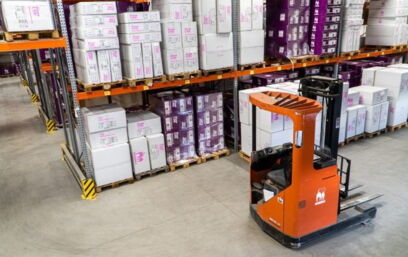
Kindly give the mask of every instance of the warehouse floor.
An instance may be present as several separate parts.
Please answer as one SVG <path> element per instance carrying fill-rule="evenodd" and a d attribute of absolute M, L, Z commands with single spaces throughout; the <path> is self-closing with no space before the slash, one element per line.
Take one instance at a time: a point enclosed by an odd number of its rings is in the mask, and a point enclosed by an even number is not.
<path fill-rule="evenodd" d="M 378 216 L 371 224 L 349 230 L 299 251 L 288 250 L 263 233 L 251 219 L 248 209 L 248 179 L 247 164 L 235 155 L 205 164 L 150 178 L 101 193 L 95 201 L 84 201 L 80 199 L 80 191 L 61 158 L 59 144 L 64 141 L 61 130 L 53 135 L 46 134 L 36 111 L 24 89 L 19 85 L 18 80 L 2 79 L 0 86 L 0 256 L 37 256 L 41 257 L 56 256 L 208 256 L 407 256 L 408 206 L 408 129 L 355 143 L 343 148 L 340 152 L 353 160 L 352 180 L 355 184 L 364 183 L 366 193 L 384 193 L 384 197 L 378 202 L 380 206 Z"/>

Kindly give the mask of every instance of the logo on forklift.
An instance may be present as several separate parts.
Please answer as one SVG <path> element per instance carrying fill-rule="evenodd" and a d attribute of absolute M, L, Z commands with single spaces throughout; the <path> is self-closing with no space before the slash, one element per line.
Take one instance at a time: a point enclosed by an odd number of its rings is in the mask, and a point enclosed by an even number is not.
<path fill-rule="evenodd" d="M 316 200 L 315 204 L 316 206 L 319 205 L 326 203 L 325 197 L 326 193 L 326 188 L 319 188 L 316 194 Z"/>

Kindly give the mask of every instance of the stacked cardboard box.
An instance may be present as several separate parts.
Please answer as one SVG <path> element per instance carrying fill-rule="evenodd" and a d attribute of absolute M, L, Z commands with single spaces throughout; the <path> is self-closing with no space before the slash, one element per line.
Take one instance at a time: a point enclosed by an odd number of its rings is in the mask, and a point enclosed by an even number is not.
<path fill-rule="evenodd" d="M 364 20 L 362 19 L 365 0 L 346 0 L 346 6 L 345 10 L 343 14 L 343 22 L 341 44 L 341 51 L 344 52 L 356 51 L 360 49 L 360 42 L 363 25 Z"/>
<path fill-rule="evenodd" d="M 97 187 L 123 180 L 128 179 L 133 177 L 128 140 L 127 126 L 125 110 L 114 103 L 108 105 L 104 105 L 86 108 L 81 109 L 84 115 L 86 135 L 88 150 L 90 155 L 96 183 Z"/>
<path fill-rule="evenodd" d="M 310 53 L 309 44 L 309 27 L 310 1 L 295 1 L 267 0 L 266 4 L 267 8 L 266 19 L 266 31 L 265 52 L 266 56 L 283 58 L 288 57 L 293 57 L 307 55 Z"/>
<path fill-rule="evenodd" d="M 263 0 L 239 0 L 240 9 L 239 30 L 239 39 L 238 60 L 238 64 L 243 65 L 248 64 L 259 63 L 264 61 L 264 44 L 265 32 L 263 29 Z"/>
<path fill-rule="evenodd" d="M 369 17 L 367 23 L 368 24 L 366 34 L 366 45 L 379 45 L 390 46 L 402 44 L 406 44 L 408 41 L 408 27 L 407 23 L 408 11 L 408 1 L 402 0 L 378 0 L 370 2 Z"/>
<path fill-rule="evenodd" d="M 160 0 L 158 1 L 153 1 L 153 8 L 159 10 L 162 16 L 162 24 L 163 40 L 162 44 L 164 64 L 164 69 L 166 74 L 174 74 L 197 71 L 199 68 L 198 49 L 197 24 L 193 22 L 192 11 L 192 0 Z"/>
<path fill-rule="evenodd" d="M 212 93 L 210 94 L 198 95 L 194 97 L 195 112 L 196 124 L 197 146 L 197 153 L 201 156 L 210 153 L 216 152 L 225 148 L 224 135 L 224 127 L 223 104 L 223 97 L 222 93 Z"/>
<path fill-rule="evenodd" d="M 366 106 L 367 110 L 365 128 L 365 132 L 369 133 L 373 133 L 386 128 L 387 124 L 388 115 L 389 107 L 389 103 L 387 100 L 387 89 L 378 87 L 368 86 L 359 86 L 352 89 L 353 93 L 355 91 L 359 92 L 359 103 Z"/>
<path fill-rule="evenodd" d="M 77 77 L 85 84 L 91 84 L 104 83 L 122 80 L 122 72 L 117 29 L 118 22 L 117 17 L 116 3 L 113 1 L 105 2 L 82 2 L 70 6 L 70 21 L 72 36 L 72 40 L 74 59 L 76 67 Z"/>
<path fill-rule="evenodd" d="M 387 126 L 396 126 L 406 122 L 408 117 L 408 69 L 400 68 L 386 68 L 381 70 L 377 71 L 374 85 L 375 87 L 386 88 L 388 91 L 388 100 L 390 105 Z"/>
<path fill-rule="evenodd" d="M 12 32 L 44 31 L 54 30 L 55 29 L 51 4 L 50 0 L 25 1 L 15 0 L 1 0 L 1 14 L 0 25 L 1 29 L 5 31 Z"/>
<path fill-rule="evenodd" d="M 162 133 L 162 126 L 160 117 L 152 112 L 146 111 L 141 111 L 139 112 L 131 113 L 127 115 L 129 137 L 131 149 L 131 154 L 133 166 L 133 170 L 135 175 L 166 166 L 166 158 L 164 137 Z"/>
<path fill-rule="evenodd" d="M 233 65 L 233 45 L 232 22 L 232 15 L 231 0 L 194 0 L 194 16 L 197 22 L 199 37 L 199 45 L 200 69 L 205 70 L 209 70 L 232 67 Z"/>
<path fill-rule="evenodd" d="M 139 79 L 157 77 L 163 75 L 163 70 L 162 57 L 160 43 L 162 40 L 160 22 L 160 16 L 159 12 L 127 12 L 119 14 L 119 28 L 121 48 L 121 52 L 123 61 L 124 73 L 125 77 L 131 79 Z"/>
<path fill-rule="evenodd" d="M 360 92 L 350 89 L 348 92 L 347 110 L 346 133 L 345 137 L 348 139 L 363 134 L 365 130 L 366 119 L 367 111 L 367 107 L 358 103 L 360 103 Z"/>
<path fill-rule="evenodd" d="M 166 146 L 166 157 L 169 164 L 187 160 L 196 157 L 195 134 L 193 103 L 193 98 L 180 95 L 166 94 L 159 94 L 157 95 L 151 96 L 150 103 L 157 114 L 161 117 Z"/>

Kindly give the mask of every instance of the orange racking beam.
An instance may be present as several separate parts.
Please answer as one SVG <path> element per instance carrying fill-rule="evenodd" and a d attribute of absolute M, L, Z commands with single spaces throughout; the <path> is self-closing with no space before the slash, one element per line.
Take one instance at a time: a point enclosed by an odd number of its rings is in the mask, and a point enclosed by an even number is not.
<path fill-rule="evenodd" d="M 303 63 L 290 64 L 286 64 L 250 70 L 232 72 L 221 75 L 214 75 L 195 78 L 188 80 L 178 80 L 170 82 L 162 82 L 154 83 L 152 87 L 150 87 L 143 85 L 132 88 L 129 87 L 125 88 L 116 88 L 109 90 L 111 91 L 98 90 L 90 92 L 78 92 L 77 96 L 79 101 L 90 99 L 116 95 L 120 95 L 152 90 L 181 87 L 188 85 L 219 80 L 237 78 L 244 76 L 274 72 L 284 70 L 289 70 L 299 68 L 338 63 L 343 61 L 363 59 L 373 57 L 395 54 L 408 53 L 408 48 L 403 49 L 394 49 L 362 53 L 354 56 L 336 57 Z"/>
<path fill-rule="evenodd" d="M 16 51 L 33 50 L 39 49 L 56 48 L 66 48 L 66 42 L 64 38 L 61 38 L 57 39 L 50 39 L 28 40 L 18 40 L 11 42 L 1 42 L 0 45 L 0 52 L 12 52 Z"/>

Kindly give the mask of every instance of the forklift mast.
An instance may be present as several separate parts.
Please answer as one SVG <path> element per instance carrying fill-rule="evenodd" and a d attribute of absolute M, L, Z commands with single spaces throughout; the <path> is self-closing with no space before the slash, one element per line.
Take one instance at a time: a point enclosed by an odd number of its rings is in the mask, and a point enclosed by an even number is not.
<path fill-rule="evenodd" d="M 322 106 L 321 138 L 319 147 L 320 149 L 320 153 L 327 155 L 333 160 L 337 160 L 338 154 L 338 145 L 340 125 L 340 119 L 342 103 L 343 82 L 337 79 L 320 76 L 311 76 L 301 80 L 299 91 L 301 96 L 320 101 Z"/>

